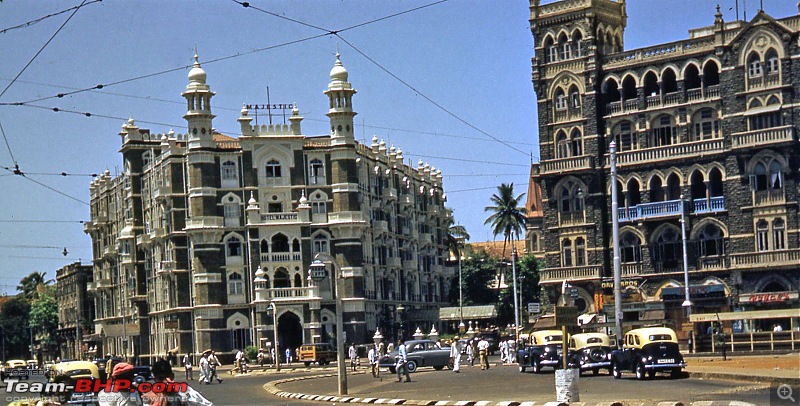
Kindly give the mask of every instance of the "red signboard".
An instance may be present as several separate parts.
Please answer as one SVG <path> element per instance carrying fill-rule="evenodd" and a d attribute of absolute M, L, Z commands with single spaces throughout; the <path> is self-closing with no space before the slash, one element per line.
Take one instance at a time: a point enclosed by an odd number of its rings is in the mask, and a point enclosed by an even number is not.
<path fill-rule="evenodd" d="M 798 292 L 767 292 L 765 293 L 744 294 L 740 296 L 740 303 L 781 303 L 789 300 L 798 298 Z"/>

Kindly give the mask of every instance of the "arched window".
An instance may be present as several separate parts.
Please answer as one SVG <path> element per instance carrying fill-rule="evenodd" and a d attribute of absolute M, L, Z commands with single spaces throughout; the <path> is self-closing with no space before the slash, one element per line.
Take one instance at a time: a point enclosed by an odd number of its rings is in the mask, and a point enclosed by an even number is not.
<path fill-rule="evenodd" d="M 757 251 L 761 252 L 769 250 L 769 244 L 768 240 L 769 226 L 766 220 L 762 220 L 757 221 L 756 228 Z"/>
<path fill-rule="evenodd" d="M 226 227 L 236 227 L 241 225 L 240 216 L 241 218 L 241 209 L 239 203 L 236 199 L 231 198 L 227 198 L 223 204 L 223 208 L 224 222 Z"/>
<path fill-rule="evenodd" d="M 586 266 L 586 243 L 584 238 L 580 237 L 575 240 L 575 252 L 576 260 L 575 262 L 576 266 Z"/>
<path fill-rule="evenodd" d="M 769 172 L 770 172 L 769 187 L 771 189 L 777 190 L 778 189 L 782 189 L 782 169 L 780 163 L 777 161 L 772 161 L 770 165 Z"/>
<path fill-rule="evenodd" d="M 275 271 L 274 282 L 273 288 L 287 288 L 291 287 L 291 282 L 290 277 L 288 272 L 285 268 L 281 267 Z"/>
<path fill-rule="evenodd" d="M 573 85 L 572 85 L 569 90 L 570 105 L 572 109 L 576 109 L 576 110 L 580 109 L 581 103 L 579 90 L 578 90 L 577 86 Z"/>
<path fill-rule="evenodd" d="M 662 83 L 662 87 L 665 94 L 668 93 L 673 93 L 678 91 L 676 74 L 673 69 L 667 68 L 663 73 L 661 79 Z"/>
<path fill-rule="evenodd" d="M 579 156 L 583 155 L 583 145 L 581 133 L 577 128 L 572 130 L 570 140 L 571 152 L 571 156 Z"/>
<path fill-rule="evenodd" d="M 716 225 L 707 225 L 701 232 L 698 237 L 699 253 L 700 257 L 717 256 L 723 255 L 724 248 L 722 232 Z"/>
<path fill-rule="evenodd" d="M 684 85 L 687 90 L 699 88 L 701 87 L 701 80 L 699 75 L 699 71 L 696 65 L 692 64 L 688 64 L 684 71 Z"/>
<path fill-rule="evenodd" d="M 260 250 L 261 254 L 265 254 L 269 253 L 269 248 L 268 243 L 266 239 L 262 239 L 260 243 Z"/>
<path fill-rule="evenodd" d="M 667 228 L 658 236 L 653 248 L 653 252 L 654 264 L 657 270 L 664 272 L 677 271 L 682 258 L 682 248 L 678 233 L 675 228 Z"/>
<path fill-rule="evenodd" d="M 557 133 L 556 146 L 556 158 L 565 158 L 570 157 L 570 143 L 565 132 L 561 130 Z"/>
<path fill-rule="evenodd" d="M 572 37 L 573 47 L 573 55 L 576 57 L 583 57 L 582 38 L 582 34 L 580 30 L 575 30 Z"/>
<path fill-rule="evenodd" d="M 145 167 L 149 165 L 151 163 L 152 159 L 152 155 L 150 151 L 147 151 L 142 154 L 142 163 L 143 167 Z"/>
<path fill-rule="evenodd" d="M 244 287 L 242 274 L 237 272 L 229 274 L 228 281 L 228 295 L 241 295 L 244 293 L 243 288 Z"/>
<path fill-rule="evenodd" d="M 572 47 L 566 35 L 567 34 L 562 33 L 559 37 L 559 46 L 561 54 L 561 60 L 572 59 Z"/>
<path fill-rule="evenodd" d="M 676 127 L 674 126 L 672 117 L 668 115 L 662 115 L 656 119 L 652 125 L 650 140 L 650 147 L 657 147 L 671 145 L 677 143 L 677 134 Z"/>
<path fill-rule="evenodd" d="M 623 121 L 614 128 L 613 135 L 616 142 L 618 151 L 621 152 L 638 149 L 638 142 L 635 135 L 632 131 L 632 125 L 630 121 Z"/>
<path fill-rule="evenodd" d="M 298 272 L 294 277 L 294 287 L 302 287 L 303 285 L 302 278 Z"/>
<path fill-rule="evenodd" d="M 773 250 L 782 250 L 786 248 L 785 243 L 785 224 L 784 220 L 780 218 L 773 220 L 772 224 L 773 240 Z"/>
<path fill-rule="evenodd" d="M 667 178 L 667 187 L 666 200 L 676 200 L 680 198 L 681 192 L 680 180 L 677 174 L 673 173 Z"/>
<path fill-rule="evenodd" d="M 777 52 L 774 49 L 770 48 L 767 52 L 765 56 L 766 64 L 766 72 L 769 76 L 769 74 L 779 74 L 779 61 Z"/>
<path fill-rule="evenodd" d="M 755 165 L 753 175 L 750 175 L 751 189 L 755 191 L 762 191 L 767 190 L 768 183 L 767 182 L 767 173 L 766 166 L 763 162 L 759 162 Z"/>
<path fill-rule="evenodd" d="M 705 86 L 712 86 L 720 84 L 719 75 L 719 67 L 715 61 L 709 61 L 704 65 L 703 70 L 703 81 Z"/>
<path fill-rule="evenodd" d="M 276 160 L 272 159 L 272 160 L 268 161 L 266 165 L 266 178 L 281 178 L 281 167 L 280 163 Z"/>
<path fill-rule="evenodd" d="M 224 180 L 237 180 L 237 175 L 236 166 L 235 162 L 228 160 L 221 164 L 221 178 L 224 182 Z"/>
<path fill-rule="evenodd" d="M 569 188 L 567 186 L 563 186 L 561 191 L 560 198 L 560 205 L 562 213 L 567 213 L 572 212 L 571 201 L 571 197 Z"/>
<path fill-rule="evenodd" d="M 655 175 L 650 181 L 649 188 L 649 198 L 650 202 L 659 202 L 664 201 L 665 195 L 663 186 L 661 178 Z"/>
<path fill-rule="evenodd" d="M 628 207 L 633 207 L 641 204 L 641 189 L 638 180 L 634 179 L 630 179 L 627 184 L 627 195 L 626 200 L 630 206 Z"/>
<path fill-rule="evenodd" d="M 777 97 L 773 96 L 767 100 L 767 104 L 765 108 L 766 111 L 752 115 L 749 118 L 748 123 L 751 131 L 775 127 L 782 125 L 782 118 L 780 108 L 780 103 Z M 761 106 L 757 99 L 754 99 L 750 106 L 750 110 Z"/>
<path fill-rule="evenodd" d="M 572 247 L 572 241 L 568 239 L 563 239 L 562 244 L 562 267 L 569 267 L 573 266 Z"/>
<path fill-rule="evenodd" d="M 300 241 L 296 238 L 292 240 L 292 252 L 299 253 L 300 251 Z"/>
<path fill-rule="evenodd" d="M 317 234 L 312 241 L 312 255 L 316 256 L 314 255 L 321 253 L 329 253 L 329 241 L 327 237 L 323 234 Z"/>
<path fill-rule="evenodd" d="M 763 71 L 761 61 L 759 56 L 755 51 L 749 55 L 747 60 L 748 68 L 748 77 L 759 77 L 763 75 Z"/>
<path fill-rule="evenodd" d="M 709 173 L 709 186 L 708 184 L 709 192 L 710 197 L 716 197 L 723 196 L 723 187 L 722 174 L 718 168 L 713 168 Z"/>
<path fill-rule="evenodd" d="M 624 79 L 622 83 L 623 90 L 623 94 L 626 100 L 633 100 L 638 97 L 637 92 L 637 88 L 636 81 L 632 75 L 627 75 Z"/>
<path fill-rule="evenodd" d="M 271 240 L 272 250 L 273 253 L 280 252 L 289 252 L 289 245 L 288 238 L 284 235 L 280 233 L 274 235 Z"/>
<path fill-rule="evenodd" d="M 319 159 L 314 158 L 309 163 L 309 183 L 313 185 L 314 184 L 321 184 L 325 183 L 325 168 L 323 162 Z"/>
<path fill-rule="evenodd" d="M 717 116 L 716 111 L 710 108 L 704 108 L 695 114 L 693 121 L 694 121 L 694 135 L 693 140 L 697 141 L 721 137 L 719 120 Z"/>
<path fill-rule="evenodd" d="M 604 98 L 606 103 L 611 103 L 616 102 L 621 100 L 621 96 L 619 90 L 619 86 L 616 80 L 612 78 L 603 83 L 603 92 Z"/>
<path fill-rule="evenodd" d="M 232 257 L 237 257 L 242 255 L 242 243 L 239 238 L 234 236 L 230 238 L 226 241 L 226 248 L 227 256 Z"/>
<path fill-rule="evenodd" d="M 555 106 L 556 110 L 563 110 L 567 109 L 568 105 L 568 102 L 565 93 L 563 89 L 559 87 L 556 91 L 555 94 Z"/>
<path fill-rule="evenodd" d="M 558 61 L 558 48 L 554 44 L 553 38 L 549 35 L 545 40 L 544 44 L 544 48 L 546 53 L 546 62 L 554 62 Z"/>
<path fill-rule="evenodd" d="M 641 241 L 637 235 L 631 232 L 625 232 L 620 239 L 620 247 L 621 263 L 635 263 L 641 261 Z"/>
<path fill-rule="evenodd" d="M 644 92 L 647 97 L 656 96 L 658 95 L 660 90 L 659 87 L 658 80 L 654 72 L 650 71 L 645 75 L 644 80 Z"/>

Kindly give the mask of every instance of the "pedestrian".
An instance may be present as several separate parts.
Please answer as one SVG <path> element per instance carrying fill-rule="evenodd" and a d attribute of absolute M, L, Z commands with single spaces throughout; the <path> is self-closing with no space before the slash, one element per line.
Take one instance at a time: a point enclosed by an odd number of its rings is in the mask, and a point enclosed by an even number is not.
<path fill-rule="evenodd" d="M 516 347 L 516 343 L 513 339 L 509 338 L 507 342 L 508 346 L 508 362 L 511 363 L 515 363 L 516 361 L 516 354 L 517 356 Z"/>
<path fill-rule="evenodd" d="M 377 346 L 375 345 L 370 348 L 370 349 L 368 353 L 368 359 L 370 364 L 372 376 L 374 377 L 378 377 L 377 373 L 376 375 L 377 365 L 378 356 L 377 353 Z"/>
<path fill-rule="evenodd" d="M 488 356 L 488 352 L 489 344 L 485 338 L 481 338 L 477 346 L 481 368 L 481 370 L 489 370 Z"/>
<path fill-rule="evenodd" d="M 209 356 L 210 376 L 209 381 L 213 381 L 215 377 L 218 381 L 218 383 L 222 383 L 224 381 L 217 375 L 217 367 L 222 365 L 221 364 L 216 356 L 214 351 L 211 352 Z"/>
<path fill-rule="evenodd" d="M 379 359 L 383 357 L 386 353 L 385 350 L 385 346 L 382 340 L 378 345 L 378 357 Z"/>
<path fill-rule="evenodd" d="M 260 367 L 262 367 L 264 366 L 265 356 L 263 349 L 259 349 L 259 351 L 257 357 L 257 362 L 258 362 Z"/>
<path fill-rule="evenodd" d="M 397 382 L 402 382 L 402 377 L 401 373 L 405 375 L 405 382 L 411 382 L 410 376 L 407 365 L 407 352 L 406 347 L 402 340 L 398 339 L 397 343 L 398 353 L 396 357 L 396 369 L 398 378 Z"/>
<path fill-rule="evenodd" d="M 208 354 L 211 352 L 207 351 L 202 354 L 199 364 L 199 384 L 211 384 L 210 369 L 210 365 L 208 359 Z"/>
<path fill-rule="evenodd" d="M 107 358 L 105 366 L 105 379 L 110 379 L 112 370 L 113 370 L 114 364 L 112 360 L 112 354 L 107 352 L 106 356 Z"/>
<path fill-rule="evenodd" d="M 450 357 L 452 361 L 453 368 L 453 372 L 460 373 L 461 350 L 461 346 L 459 340 L 459 336 L 455 336 L 452 341 L 450 349 Z"/>
<path fill-rule="evenodd" d="M 236 354 L 235 355 L 235 363 L 234 370 L 238 371 L 239 373 L 243 373 L 242 366 L 242 362 L 244 357 L 244 353 L 242 350 L 238 350 Z"/>
<path fill-rule="evenodd" d="M 187 352 L 184 356 L 182 361 L 185 369 L 185 378 L 188 382 L 189 381 L 193 380 L 192 359 L 189 353 Z"/>
<path fill-rule="evenodd" d="M 470 365 L 470 367 L 474 367 L 475 351 L 474 344 L 473 340 L 469 340 L 466 344 L 466 350 L 467 360 Z"/>
<path fill-rule="evenodd" d="M 394 349 L 394 343 L 392 343 L 390 342 L 387 347 L 386 349 L 387 353 L 391 353 Z"/>
<path fill-rule="evenodd" d="M 289 347 L 287 347 L 285 351 L 285 359 L 287 364 L 290 365 L 292 364 L 292 349 Z"/>
<path fill-rule="evenodd" d="M 98 404 L 101 406 L 141 406 L 143 403 L 138 391 L 133 387 L 128 391 L 113 389 L 119 384 L 114 384 L 107 387 L 97 395 Z M 132 364 L 121 362 L 114 366 L 112 371 L 109 376 L 112 381 L 120 381 L 119 385 L 129 384 L 134 380 L 134 373 Z"/>
<path fill-rule="evenodd" d="M 356 371 L 358 356 L 356 348 L 354 343 L 351 343 L 351 345 L 349 348 L 348 353 L 350 360 L 351 365 L 351 369 L 352 371 Z"/>
<path fill-rule="evenodd" d="M 275 347 L 271 347 L 270 350 L 271 358 L 270 356 L 271 363 L 273 367 L 276 367 L 277 363 L 276 352 Z"/>

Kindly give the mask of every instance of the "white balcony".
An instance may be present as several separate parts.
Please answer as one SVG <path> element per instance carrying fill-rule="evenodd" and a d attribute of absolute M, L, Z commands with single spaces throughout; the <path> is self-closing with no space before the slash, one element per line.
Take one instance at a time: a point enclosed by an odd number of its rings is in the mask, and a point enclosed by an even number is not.
<path fill-rule="evenodd" d="M 373 232 L 376 233 L 381 233 L 388 232 L 388 225 L 387 221 L 383 220 L 377 220 L 373 222 Z"/>
<path fill-rule="evenodd" d="M 400 197 L 400 203 L 404 205 L 412 205 L 414 204 L 414 200 L 412 195 L 408 194 L 402 194 Z"/>
<path fill-rule="evenodd" d="M 428 244 L 432 243 L 432 234 L 428 233 L 419 233 L 419 242 L 422 244 L 428 243 Z"/>
<path fill-rule="evenodd" d="M 556 268 L 546 268 L 541 271 L 541 283 L 560 283 L 565 280 L 570 281 L 599 279 L 601 272 L 601 265 L 589 265 L 587 266 L 566 267 Z"/>
<path fill-rule="evenodd" d="M 267 289 L 267 299 L 279 302 L 293 302 L 300 301 L 300 302 L 317 299 L 313 295 L 313 287 L 290 287 L 288 288 L 273 288 Z"/>
<path fill-rule="evenodd" d="M 110 279 L 101 279 L 96 281 L 96 288 L 99 290 L 105 289 L 109 289 L 113 287 L 112 283 Z"/>
<path fill-rule="evenodd" d="M 416 271 L 417 269 L 418 261 L 416 260 L 404 260 L 403 259 L 402 264 L 403 269 L 412 271 Z"/>
<path fill-rule="evenodd" d="M 617 162 L 618 166 L 622 166 L 638 164 L 650 164 L 667 160 L 678 160 L 693 157 L 724 152 L 724 147 L 723 140 L 720 138 L 689 142 L 659 147 L 639 149 L 636 150 L 617 152 Z M 606 154 L 604 163 L 606 167 L 610 167 L 610 155 Z"/>
<path fill-rule="evenodd" d="M 271 262 L 284 262 L 282 263 L 291 262 L 300 262 L 302 259 L 302 254 L 298 252 L 277 252 L 273 253 L 261 253 L 260 258 L 262 263 Z"/>
<path fill-rule="evenodd" d="M 554 159 L 541 162 L 541 173 L 574 171 L 579 170 L 592 169 L 594 166 L 594 162 L 593 157 L 587 155 L 583 156 Z"/>
<path fill-rule="evenodd" d="M 753 191 L 753 206 L 764 206 L 778 204 L 784 204 L 786 200 L 785 197 L 785 193 L 783 189 L 766 189 L 768 190 Z"/>
<path fill-rule="evenodd" d="M 388 188 L 384 190 L 384 192 L 383 197 L 389 200 L 397 200 L 398 196 L 397 190 L 394 188 Z"/>
<path fill-rule="evenodd" d="M 739 254 L 734 254 L 730 255 L 731 263 L 731 268 L 758 268 L 771 269 L 780 266 L 796 266 L 800 261 L 800 249 L 791 249 L 789 250 L 770 251 Z"/>
<path fill-rule="evenodd" d="M 790 143 L 795 141 L 794 133 L 794 129 L 792 125 L 770 128 L 731 134 L 731 148 L 735 149 L 742 148 L 749 148 L 757 146 L 762 147 L 768 145 L 780 144 L 785 143 Z"/>
<path fill-rule="evenodd" d="M 186 220 L 186 229 L 218 228 L 224 227 L 224 222 L 223 217 L 219 216 L 200 216 L 196 217 L 190 218 Z"/>
<path fill-rule="evenodd" d="M 153 192 L 152 195 L 154 199 L 162 199 L 166 198 L 172 193 L 171 188 L 171 186 L 165 185 L 160 185 L 162 186 L 157 186 L 153 188 Z"/>

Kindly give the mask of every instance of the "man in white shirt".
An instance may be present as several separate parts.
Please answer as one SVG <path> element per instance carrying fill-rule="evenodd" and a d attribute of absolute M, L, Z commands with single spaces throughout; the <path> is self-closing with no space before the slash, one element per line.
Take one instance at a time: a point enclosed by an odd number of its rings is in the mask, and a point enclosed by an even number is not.
<path fill-rule="evenodd" d="M 458 373 L 460 372 L 461 351 L 461 347 L 458 336 L 454 336 L 450 349 L 450 357 L 453 363 L 453 372 Z"/>
<path fill-rule="evenodd" d="M 351 363 L 351 367 L 352 371 L 356 371 L 357 361 L 358 357 L 357 355 L 357 351 L 354 343 L 351 343 L 351 345 L 349 348 L 348 352 Z"/>
<path fill-rule="evenodd" d="M 398 378 L 398 382 L 402 382 L 402 377 L 401 373 L 405 375 L 405 382 L 411 382 L 410 376 L 407 365 L 407 350 L 405 345 L 402 340 L 398 340 L 397 345 L 398 350 L 396 368 Z"/>
<path fill-rule="evenodd" d="M 482 370 L 489 370 L 488 355 L 489 343 L 485 338 L 481 338 L 477 346 L 477 349 L 479 353 L 480 364 Z"/>
<path fill-rule="evenodd" d="M 368 353 L 368 358 L 370 365 L 373 378 L 374 377 L 379 377 L 379 372 L 378 363 L 379 357 L 378 353 L 377 346 L 372 346 Z"/>

